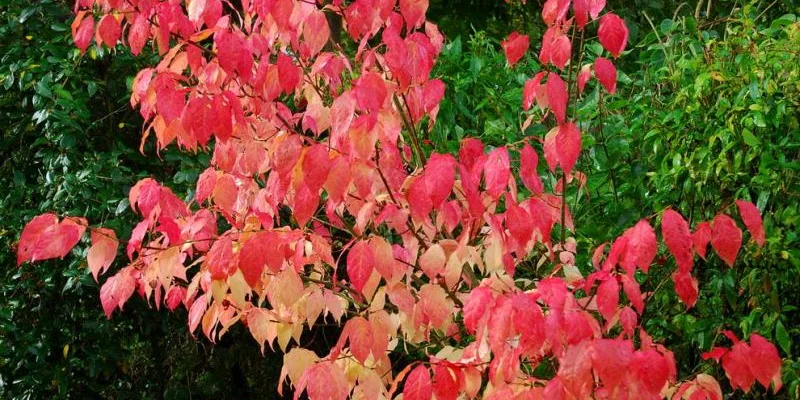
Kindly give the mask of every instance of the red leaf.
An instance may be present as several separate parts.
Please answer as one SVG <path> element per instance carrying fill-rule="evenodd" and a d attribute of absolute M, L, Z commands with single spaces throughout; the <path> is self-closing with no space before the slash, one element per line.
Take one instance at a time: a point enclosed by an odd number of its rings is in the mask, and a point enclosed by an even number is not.
<path fill-rule="evenodd" d="M 541 81 L 545 77 L 545 72 L 540 72 L 532 78 L 526 81 L 523 91 L 523 109 L 527 111 L 530 109 L 536 99 L 537 94 Z"/>
<path fill-rule="evenodd" d="M 549 105 L 556 117 L 557 122 L 559 125 L 563 124 L 566 118 L 566 114 L 568 101 L 568 94 L 565 82 L 562 79 L 559 75 L 552 72 L 548 74 L 548 80 L 546 84 L 546 91 Z"/>
<path fill-rule="evenodd" d="M 138 55 L 141 51 L 146 43 L 148 37 L 149 23 L 147 16 L 143 13 L 137 13 L 133 23 L 130 26 L 128 32 L 128 44 L 133 55 Z"/>
<path fill-rule="evenodd" d="M 433 392 L 436 396 L 437 400 L 455 400 L 458 398 L 459 390 L 459 385 L 458 380 L 453 371 L 443 364 L 436 364 L 433 368 L 434 375 L 433 386 Z"/>
<path fill-rule="evenodd" d="M 492 289 L 482 286 L 472 290 L 468 299 L 465 303 L 463 308 L 464 324 L 468 332 L 473 333 L 477 330 L 478 324 L 484 316 L 493 301 Z"/>
<path fill-rule="evenodd" d="M 199 204 L 202 204 L 211 194 L 215 187 L 217 178 L 217 174 L 215 168 L 209 167 L 199 175 L 196 185 L 195 198 Z"/>
<path fill-rule="evenodd" d="M 303 38 L 305 39 L 302 43 L 306 46 L 307 52 L 307 57 L 315 57 L 324 47 L 330 37 L 330 29 L 324 12 L 320 10 L 313 10 L 306 19 L 303 31 Z"/>
<path fill-rule="evenodd" d="M 573 11 L 575 16 L 575 20 L 577 25 L 582 30 L 588 22 L 588 18 L 589 6 L 586 0 L 573 0 Z"/>
<path fill-rule="evenodd" d="M 364 241 L 359 241 L 349 250 L 347 257 L 347 271 L 349 279 L 353 286 L 358 292 L 362 292 L 371 275 L 375 263 L 375 259 L 373 251 L 368 242 Z"/>
<path fill-rule="evenodd" d="M 592 75 L 591 65 L 587 64 L 582 67 L 578 75 L 577 79 L 578 89 L 580 94 L 582 94 L 585 88 L 586 83 L 588 82 Z"/>
<path fill-rule="evenodd" d="M 429 6 L 429 0 L 400 0 L 400 10 L 406 22 L 408 29 L 415 29 L 421 27 L 425 19 L 425 15 Z"/>
<path fill-rule="evenodd" d="M 611 13 L 606 13 L 600 20 L 598 31 L 598 35 L 601 45 L 615 57 L 615 58 L 619 56 L 625 48 L 628 40 L 628 29 L 623 20 L 615 14 Z"/>
<path fill-rule="evenodd" d="M 434 244 L 423 253 L 419 260 L 420 267 L 430 279 L 435 279 L 439 273 L 443 272 L 447 258 L 443 248 L 438 244 Z"/>
<path fill-rule="evenodd" d="M 373 236 L 369 242 L 373 249 L 373 253 L 375 261 L 375 268 L 382 277 L 388 282 L 392 282 L 394 278 L 397 274 L 396 269 L 396 262 L 391 244 L 383 238 L 379 236 Z"/>
<path fill-rule="evenodd" d="M 79 241 L 86 228 L 86 222 L 82 219 L 66 218 L 58 224 L 50 226 L 41 232 L 32 248 L 30 256 L 30 261 L 35 261 L 54 258 L 62 258 L 66 256 Z"/>
<path fill-rule="evenodd" d="M 707 222 L 702 222 L 696 226 L 695 231 L 692 235 L 692 245 L 694 250 L 701 258 L 706 259 L 706 252 L 708 244 L 711 241 L 712 233 L 711 225 Z"/>
<path fill-rule="evenodd" d="M 635 353 L 630 364 L 629 374 L 633 381 L 639 383 L 640 389 L 638 398 L 648 398 L 653 399 L 663 397 L 659 395 L 668 382 L 674 380 L 675 363 L 670 354 L 663 354 L 654 349 L 648 349 L 646 350 L 640 350 Z"/>
<path fill-rule="evenodd" d="M 562 33 L 561 28 L 557 26 L 552 26 L 546 31 L 542 41 L 542 47 L 539 54 L 539 60 L 544 64 L 550 63 L 558 68 L 562 70 L 571 59 L 572 45 L 571 41 L 566 35 Z"/>
<path fill-rule="evenodd" d="M 755 360 L 751 359 L 751 350 L 749 345 L 744 342 L 740 342 L 733 345 L 729 352 L 722 358 L 722 365 L 733 389 L 740 388 L 747 394 L 755 381 L 755 377 L 750 366 Z"/>
<path fill-rule="evenodd" d="M 430 157 L 425 167 L 425 182 L 428 187 L 428 191 L 432 206 L 438 209 L 449 196 L 452 190 L 455 180 L 455 167 L 456 163 L 454 158 L 448 154 L 445 155 L 437 153 L 433 153 Z"/>
<path fill-rule="evenodd" d="M 96 282 L 99 273 L 105 273 L 116 256 L 119 242 L 114 231 L 106 228 L 99 228 L 91 232 L 91 239 L 92 245 L 88 251 L 87 260 L 90 269 Z"/>
<path fill-rule="evenodd" d="M 564 20 L 568 12 L 570 1 L 568 0 L 547 0 L 542 7 L 542 17 L 544 21 L 548 26 L 553 26 L 556 22 L 560 22 Z"/>
<path fill-rule="evenodd" d="M 624 291 L 630 302 L 639 314 L 643 313 L 644 309 L 644 303 L 639 284 L 634 278 L 627 275 L 621 275 L 620 278 L 622 282 Z"/>
<path fill-rule="evenodd" d="M 96 37 L 96 42 L 101 42 L 111 48 L 115 47 L 121 36 L 121 27 L 120 23 L 113 14 L 106 14 L 99 22 L 97 30 L 98 41 Z"/>
<path fill-rule="evenodd" d="M 511 235 L 517 242 L 523 248 L 530 239 L 533 233 L 534 228 L 532 220 L 529 213 L 524 208 L 519 206 L 511 200 L 507 198 L 506 201 L 507 206 L 506 217 L 506 225 Z"/>
<path fill-rule="evenodd" d="M 404 384 L 403 395 L 403 400 L 430 400 L 432 397 L 432 385 L 429 370 L 423 365 L 419 365 L 409 373 Z"/>
<path fill-rule="evenodd" d="M 596 294 L 598 311 L 607 320 L 611 320 L 616 313 L 617 307 L 619 303 L 619 285 L 615 276 L 610 276 L 602 282 L 598 287 Z"/>
<path fill-rule="evenodd" d="M 94 19 L 92 14 L 81 10 L 71 24 L 72 36 L 76 46 L 84 53 L 90 44 L 94 33 Z"/>
<path fill-rule="evenodd" d="M 589 13 L 592 19 L 597 19 L 600 13 L 606 5 L 606 0 L 585 0 L 588 4 L 589 9 Z"/>
<path fill-rule="evenodd" d="M 530 45 L 529 36 L 525 35 L 521 35 L 515 31 L 510 34 L 507 39 L 501 42 L 502 47 L 505 53 L 509 66 L 515 65 L 524 55 Z"/>
<path fill-rule="evenodd" d="M 103 309 L 109 319 L 114 310 L 118 307 L 122 309 L 124 304 L 131 296 L 136 288 L 136 281 L 133 277 L 131 267 L 126 267 L 110 278 L 103 284 L 100 290 L 100 298 Z"/>
<path fill-rule="evenodd" d="M 255 288 L 257 284 L 260 280 L 270 258 L 270 254 L 281 254 L 281 249 L 274 234 L 267 232 L 258 232 L 245 242 L 239 252 L 239 267 L 246 281 L 251 288 Z"/>
<path fill-rule="evenodd" d="M 606 388 L 613 392 L 616 387 L 621 383 L 628 373 L 628 365 L 632 360 L 634 355 L 632 342 L 627 340 L 613 339 L 601 339 L 593 341 L 591 355 L 593 367 Z"/>
<path fill-rule="evenodd" d="M 17 265 L 21 265 L 22 263 L 31 259 L 32 252 L 37 240 L 42 233 L 49 228 L 58 224 L 58 217 L 52 213 L 47 213 L 35 217 L 25 226 L 21 234 L 17 250 Z"/>
<path fill-rule="evenodd" d="M 232 244 L 232 239 L 228 234 L 215 241 L 208 253 L 205 261 L 211 274 L 212 279 L 219 280 L 225 279 L 235 271 L 231 267 L 233 255 Z"/>
<path fill-rule="evenodd" d="M 688 308 L 692 308 L 695 304 L 698 296 L 698 283 L 696 279 L 687 272 L 679 272 L 673 273 L 672 277 L 675 287 L 676 292 L 681 300 Z"/>
<path fill-rule="evenodd" d="M 670 209 L 664 212 L 662 219 L 662 236 L 666 245 L 670 252 L 675 258 L 679 270 L 683 272 L 690 272 L 693 265 L 692 242 L 692 238 L 688 223 L 683 218 L 679 213 Z"/>
<path fill-rule="evenodd" d="M 760 212 L 754 204 L 750 202 L 741 200 L 737 200 L 736 203 L 741 217 L 750 234 L 752 239 L 761 247 L 765 244 L 765 233 Z"/>
<path fill-rule="evenodd" d="M 374 342 L 373 330 L 371 324 L 364 317 L 357 316 L 352 318 L 346 323 L 342 336 L 347 335 L 350 344 L 350 348 L 355 358 L 363 364 L 372 353 Z"/>
<path fill-rule="evenodd" d="M 168 292 L 165 298 L 165 303 L 167 307 L 170 311 L 174 311 L 183 301 L 185 299 L 187 290 L 183 287 L 177 286 L 173 286 Z"/>
<path fill-rule="evenodd" d="M 486 190 L 488 194 L 496 199 L 507 187 L 511 175 L 510 170 L 510 161 L 507 149 L 504 147 L 498 147 L 489 153 L 484 167 L 484 171 L 486 183 Z"/>
<path fill-rule="evenodd" d="M 718 255 L 731 268 L 734 263 L 742 243 L 742 232 L 736 225 L 733 219 L 724 214 L 720 214 L 713 220 L 712 227 L 712 231 L 711 244 Z"/>
<path fill-rule="evenodd" d="M 617 71 L 612 61 L 598 56 L 594 63 L 594 70 L 595 76 L 598 80 L 610 94 L 614 94 L 616 92 L 617 76 Z"/>
<path fill-rule="evenodd" d="M 758 382 L 763 386 L 768 389 L 770 385 L 770 382 L 774 383 L 774 388 L 773 393 L 775 393 L 782 387 L 781 374 L 781 369 L 782 361 L 775 346 L 757 333 L 753 333 L 750 338 L 750 344 L 749 365 L 752 372 Z"/>
<path fill-rule="evenodd" d="M 559 133 L 559 126 L 553 128 L 546 134 L 543 146 L 543 148 L 545 159 L 551 172 L 555 172 L 556 168 L 559 164 L 559 157 L 558 152 L 556 148 L 556 139 Z"/>
<path fill-rule="evenodd" d="M 580 154 L 581 146 L 581 134 L 576 125 L 571 122 L 561 124 L 558 128 L 558 134 L 555 139 L 555 147 L 560 165 L 565 174 L 570 174 Z"/>
<path fill-rule="evenodd" d="M 644 272 L 648 272 L 650 265 L 653 261 L 657 252 L 657 243 L 655 233 L 653 229 L 646 219 L 642 219 L 634 227 L 627 230 L 624 234 L 628 239 L 625 253 L 621 262 L 622 266 L 630 276 L 637 266 Z"/>
<path fill-rule="evenodd" d="M 380 75 L 374 72 L 366 72 L 361 77 L 354 81 L 354 93 L 357 101 L 358 107 L 362 110 L 369 112 L 377 112 L 383 105 L 387 97 L 388 92 L 386 83 Z"/>
<path fill-rule="evenodd" d="M 520 177 L 526 187 L 534 194 L 538 194 L 543 192 L 543 185 L 537 171 L 538 163 L 538 153 L 526 142 L 520 154 Z"/>
<path fill-rule="evenodd" d="M 704 360 L 713 359 L 717 362 L 720 362 L 720 360 L 729 350 L 725 348 L 719 347 L 714 347 L 710 351 L 702 353 L 701 357 Z"/>
<path fill-rule="evenodd" d="M 293 58 L 282 52 L 278 54 L 277 63 L 279 77 L 280 83 L 284 93 L 291 94 L 300 82 L 302 72 L 299 67 L 293 63 Z"/>

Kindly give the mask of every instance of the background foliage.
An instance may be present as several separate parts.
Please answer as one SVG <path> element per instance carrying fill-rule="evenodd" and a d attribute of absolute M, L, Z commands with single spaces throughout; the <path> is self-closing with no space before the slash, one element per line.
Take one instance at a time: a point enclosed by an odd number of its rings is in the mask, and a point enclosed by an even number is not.
<path fill-rule="evenodd" d="M 724 1 L 670 6 L 654 1 L 609 1 L 611 8 L 630 19 L 632 50 L 620 66 L 619 94 L 603 98 L 591 83 L 580 105 L 587 135 L 578 168 L 588 174 L 587 188 L 570 194 L 576 219 L 586 237 L 612 239 L 633 222 L 670 206 L 694 221 L 707 219 L 737 198 L 750 199 L 764 212 L 768 243 L 759 253 L 750 248 L 737 269 L 699 267 L 701 285 L 717 288 L 687 314 L 656 275 L 642 289 L 655 292 L 646 328 L 685 359 L 709 348 L 722 327 L 746 333 L 758 332 L 778 344 L 786 360 L 782 396 L 794 399 L 800 389 L 800 360 L 793 345 L 800 336 L 800 226 L 800 121 L 800 29 L 793 0 L 769 3 Z M 0 111 L 3 127 L 0 208 L 0 266 L 0 297 L 0 398 L 171 398 L 274 395 L 279 361 L 261 355 L 247 333 L 236 328 L 215 345 L 193 339 L 185 332 L 185 316 L 146 312 L 143 302 L 131 302 L 123 317 L 106 320 L 98 307 L 98 288 L 79 257 L 15 268 L 12 249 L 24 222 L 40 212 L 55 211 L 63 215 L 84 215 L 114 229 L 130 224 L 125 189 L 140 177 L 153 176 L 170 184 L 179 196 L 188 196 L 205 154 L 162 152 L 158 161 L 152 148 L 138 153 L 141 120 L 128 104 L 129 81 L 145 58 L 133 59 L 124 51 L 111 57 L 94 47 L 82 57 L 69 38 L 70 2 L 5 0 L 0 8 Z M 539 68 L 534 58 L 508 69 L 498 43 L 513 28 L 540 36 L 539 3 L 530 0 L 527 5 L 481 0 L 462 0 L 454 2 L 432 2 L 430 18 L 439 22 L 449 39 L 434 73 L 448 85 L 436 126 L 426 135 L 439 151 L 454 151 L 464 137 L 478 137 L 491 146 L 519 140 L 521 85 Z M 590 249 L 599 244 L 583 239 L 578 248 Z M 586 251 L 578 263 L 591 268 Z M 533 123 L 526 135 L 544 128 Z M 680 366 L 682 376 L 693 373 Z"/>

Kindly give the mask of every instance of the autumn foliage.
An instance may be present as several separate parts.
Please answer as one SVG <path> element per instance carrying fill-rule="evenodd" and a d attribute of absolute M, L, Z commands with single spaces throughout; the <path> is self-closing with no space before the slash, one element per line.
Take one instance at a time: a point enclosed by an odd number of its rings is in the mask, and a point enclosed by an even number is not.
<path fill-rule="evenodd" d="M 488 150 L 478 139 L 464 139 L 457 156 L 427 152 L 418 132 L 435 123 L 445 84 L 429 76 L 444 41 L 435 24 L 426 20 L 427 0 L 357 0 L 353 1 L 245 0 L 236 5 L 218 0 L 78 0 L 72 32 L 77 47 L 125 45 L 136 55 L 150 47 L 161 56 L 158 65 L 140 70 L 133 82 L 131 101 L 145 121 L 142 143 L 153 139 L 158 149 L 173 145 L 189 151 L 213 151 L 212 163 L 199 177 L 193 197 L 187 203 L 154 179 L 141 180 L 129 191 L 130 206 L 143 218 L 122 242 L 112 230 L 92 227 L 83 219 L 45 214 L 32 219 L 20 237 L 17 263 L 65 257 L 89 229 L 88 263 L 95 278 L 109 270 L 121 246 L 128 260 L 102 284 L 100 301 L 108 317 L 136 293 L 155 307 L 187 308 L 189 332 L 200 330 L 214 343 L 235 323 L 244 323 L 261 347 L 285 351 L 283 373 L 297 397 L 306 392 L 310 399 L 392 398 L 402 394 L 405 400 L 473 398 L 506 399 L 662 398 L 722 399 L 720 384 L 708 374 L 678 377 L 673 353 L 647 335 L 640 322 L 649 294 L 641 292 L 640 281 L 654 265 L 661 241 L 674 260 L 673 286 L 687 309 L 696 303 L 700 284 L 693 274 L 695 254 L 706 259 L 708 246 L 732 268 L 744 242 L 737 216 L 757 246 L 764 245 L 765 234 L 757 207 L 740 200 L 710 221 L 691 224 L 678 211 L 670 209 L 637 223 L 618 238 L 595 249 L 578 249 L 564 188 L 585 182 L 585 175 L 575 169 L 581 150 L 581 125 L 572 119 L 569 106 L 593 79 L 609 93 L 617 91 L 615 59 L 625 50 L 629 33 L 623 20 L 595 0 L 547 0 L 541 13 L 547 27 L 537 57 L 546 68 L 525 82 L 523 130 L 535 121 L 553 126 L 546 135 Z M 755 383 L 779 391 L 781 360 L 774 346 L 755 333 L 745 342 L 726 331 L 733 347 L 718 347 L 703 356 L 720 362 L 734 388 L 748 392 Z M 320 354 L 298 346 L 300 335 L 320 323 L 341 325 L 341 336 L 327 354 Z M 578 66 L 574 38 L 590 30 L 608 54 Z M 501 44 L 511 68 L 529 52 L 530 37 L 514 32 Z M 340 15 L 352 43 L 332 42 L 328 15 Z M 585 277 L 574 263 L 577 251 L 592 252 L 593 271 Z M 540 153 L 558 184 L 548 192 L 538 172 Z M 401 352 L 416 360 L 393 366 L 391 354 Z"/>

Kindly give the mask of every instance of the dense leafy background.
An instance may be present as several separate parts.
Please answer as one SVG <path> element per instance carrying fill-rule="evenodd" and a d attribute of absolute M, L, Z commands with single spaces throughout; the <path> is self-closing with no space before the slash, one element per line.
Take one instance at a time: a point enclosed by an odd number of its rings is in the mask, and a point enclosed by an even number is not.
<path fill-rule="evenodd" d="M 689 313 L 677 302 L 668 276 L 652 276 L 642 289 L 655 292 L 646 314 L 647 329 L 676 351 L 681 377 L 694 373 L 685 366 L 700 364 L 693 358 L 710 347 L 723 327 L 745 334 L 758 332 L 777 343 L 786 361 L 782 397 L 798 397 L 800 364 L 795 343 L 800 337 L 800 205 L 800 56 L 800 26 L 793 1 L 750 3 L 722 1 L 677 7 L 656 1 L 609 1 L 610 6 L 631 25 L 632 54 L 623 58 L 618 95 L 602 97 L 591 83 L 580 102 L 586 150 L 577 167 L 589 176 L 587 188 L 569 194 L 579 228 L 582 265 L 589 267 L 589 249 L 613 237 L 639 219 L 671 206 L 694 221 L 705 220 L 737 198 L 752 200 L 764 212 L 768 243 L 760 252 L 749 246 L 740 265 L 730 270 L 715 260 L 699 265 L 701 286 L 710 288 Z M 131 226 L 125 198 L 129 185 L 148 175 L 169 183 L 178 195 L 187 197 L 206 154 L 189 155 L 175 152 L 138 151 L 141 121 L 127 103 L 130 78 L 148 57 L 132 58 L 124 50 L 111 55 L 92 48 L 83 56 L 73 47 L 69 34 L 71 4 L 67 2 L 6 0 L 0 10 L 0 113 L 3 123 L 0 211 L 0 297 L 0 398 L 178 398 L 275 396 L 279 357 L 261 356 L 248 334 L 237 328 L 216 345 L 192 339 L 185 330 L 185 316 L 150 312 L 141 301 L 130 302 L 123 316 L 107 321 L 100 310 L 97 285 L 88 273 L 82 257 L 15 268 L 13 247 L 25 220 L 45 211 L 84 216 L 113 228 Z M 499 145 L 542 133 L 545 127 L 535 124 L 521 133 L 521 86 L 539 67 L 534 57 L 508 69 L 498 43 L 514 28 L 539 36 L 539 4 L 473 0 L 450 2 L 432 2 L 430 18 L 439 21 L 449 40 L 434 73 L 448 85 L 437 125 L 425 135 L 439 151 L 454 151 L 464 137 L 480 137 L 486 144 Z M 325 332 L 306 340 L 325 348 Z M 710 362 L 700 367 L 721 375 Z"/>

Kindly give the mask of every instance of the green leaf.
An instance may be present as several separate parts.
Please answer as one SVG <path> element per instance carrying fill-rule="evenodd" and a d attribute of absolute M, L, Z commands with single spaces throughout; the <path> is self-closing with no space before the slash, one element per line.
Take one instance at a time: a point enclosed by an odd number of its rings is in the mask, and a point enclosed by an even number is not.
<path fill-rule="evenodd" d="M 745 143 L 746 144 L 751 147 L 756 147 L 760 145 L 760 141 L 751 131 L 747 129 L 743 129 L 742 134 L 743 139 Z"/>
<path fill-rule="evenodd" d="M 787 331 L 781 321 L 777 321 L 775 329 L 775 337 L 778 344 L 783 349 L 786 354 L 791 354 L 791 339 Z"/>

